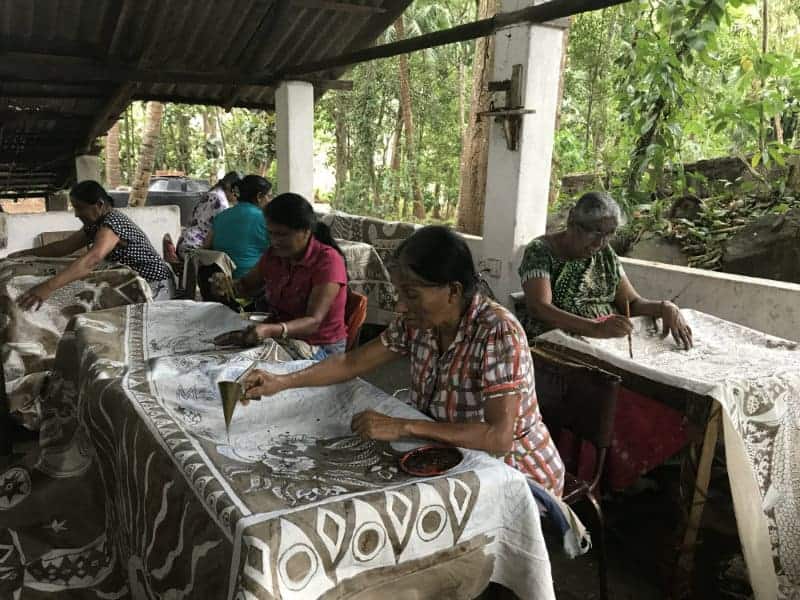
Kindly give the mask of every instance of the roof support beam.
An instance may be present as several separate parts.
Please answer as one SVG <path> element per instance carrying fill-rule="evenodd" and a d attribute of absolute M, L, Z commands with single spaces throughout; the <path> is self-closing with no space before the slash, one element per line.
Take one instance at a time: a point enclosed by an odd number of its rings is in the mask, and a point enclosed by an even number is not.
<path fill-rule="evenodd" d="M 232 85 L 273 88 L 278 84 L 279 80 L 255 77 L 251 75 L 238 75 L 229 71 L 207 72 L 173 71 L 133 67 L 124 64 L 104 63 L 97 61 L 54 56 L 35 56 L 23 54 L 7 55 L 0 55 L 0 78 L 4 77 L 10 80 L 45 82 L 49 84 L 58 82 L 71 83 L 78 81 L 113 83 L 165 83 L 169 84 Z M 334 79 L 330 80 L 302 77 L 298 79 L 314 84 L 314 88 L 330 90 L 352 90 L 352 82 Z"/>
<path fill-rule="evenodd" d="M 366 48 L 328 59 L 288 67 L 273 76 L 279 79 L 290 79 L 369 61 L 398 55 L 468 40 L 489 36 L 501 29 L 524 23 L 544 23 L 577 14 L 626 3 L 629 0 L 552 0 L 545 3 L 505 13 L 499 13 L 489 18 L 388 44 Z"/>
<path fill-rule="evenodd" d="M 88 133 L 77 150 L 78 154 L 88 153 L 96 138 L 105 133 L 113 124 L 113 122 L 127 106 L 136 87 L 135 83 L 127 83 L 120 86 L 111 98 L 97 115 L 90 125 Z"/>
<path fill-rule="evenodd" d="M 322 0 L 291 0 L 292 4 L 298 7 L 319 9 L 369 15 L 386 13 L 385 8 L 369 5 L 355 4 L 347 2 Z"/>

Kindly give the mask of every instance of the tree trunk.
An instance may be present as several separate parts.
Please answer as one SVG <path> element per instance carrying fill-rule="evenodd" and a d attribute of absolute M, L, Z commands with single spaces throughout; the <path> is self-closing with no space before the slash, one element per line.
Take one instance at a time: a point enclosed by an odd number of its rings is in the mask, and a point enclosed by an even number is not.
<path fill-rule="evenodd" d="M 414 125 L 410 89 L 410 73 L 407 55 L 399 55 L 399 71 L 400 104 L 405 134 L 406 157 L 409 165 L 410 179 L 413 197 L 413 211 L 414 217 L 420 220 L 425 219 L 426 215 L 423 198 L 417 174 L 416 163 Z M 394 24 L 397 41 L 405 39 L 403 18 L 401 14 Z"/>
<path fill-rule="evenodd" d="M 335 190 L 335 204 L 337 205 L 342 199 L 343 190 L 347 180 L 347 176 L 349 167 L 347 157 L 347 122 L 344 109 L 341 105 L 343 101 L 337 97 L 335 104 L 335 149 L 336 153 Z"/>
<path fill-rule="evenodd" d="M 392 196 L 392 200 L 395 210 L 399 210 L 400 205 L 399 190 L 399 182 L 401 162 L 401 143 L 403 126 L 402 113 L 402 107 L 398 107 L 398 111 L 396 120 L 396 124 L 393 135 L 391 147 L 391 156 L 390 163 Z"/>
<path fill-rule="evenodd" d="M 480 235 L 482 231 L 488 158 L 488 139 L 489 123 L 488 119 L 479 119 L 476 114 L 489 109 L 490 95 L 488 91 L 488 83 L 492 72 L 494 53 L 494 36 L 475 40 L 472 90 L 469 119 L 466 130 L 460 163 L 461 169 L 457 219 L 457 230 L 466 233 Z M 477 19 L 487 18 L 495 13 L 496 0 L 478 0 L 478 10 Z"/>
<path fill-rule="evenodd" d="M 435 183 L 434 197 L 433 214 L 433 218 L 437 220 L 441 220 L 442 219 L 440 203 L 439 204 L 440 197 L 439 199 L 441 187 L 440 181 Z"/>
<path fill-rule="evenodd" d="M 564 80 L 568 62 L 568 53 L 569 31 L 567 27 L 563 32 L 562 51 L 557 98 L 554 130 L 557 132 L 560 126 L 561 109 L 563 98 L 564 84 Z M 550 180 L 548 204 L 550 206 L 554 205 L 558 198 L 560 187 L 560 170 L 556 154 L 554 151 L 551 163 L 551 176 Z M 587 136 L 589 129 L 589 123 L 587 119 Z M 573 21 L 570 20 L 570 27 Z"/>
<path fill-rule="evenodd" d="M 261 164 L 260 170 L 259 174 L 263 177 L 267 177 L 267 175 L 272 165 L 273 160 L 273 156 L 267 156 Z"/>
<path fill-rule="evenodd" d="M 125 168 L 125 176 L 124 181 L 129 184 L 132 180 L 132 173 L 133 169 L 132 165 L 133 147 L 133 135 L 132 131 L 133 127 L 132 104 L 126 108 L 124 115 L 124 133 L 123 140 L 125 143 L 124 164 Z"/>
<path fill-rule="evenodd" d="M 120 122 L 116 121 L 107 134 L 105 149 L 105 163 L 106 185 L 109 189 L 114 189 L 120 186 L 122 182 L 121 174 L 120 153 Z"/>
<path fill-rule="evenodd" d="M 144 130 L 138 167 L 129 199 L 129 206 L 145 206 L 149 183 L 152 172 L 159 141 L 164 104 L 157 102 L 147 102 Z"/>
<path fill-rule="evenodd" d="M 192 171 L 191 164 L 191 155 L 190 132 L 191 125 L 190 120 L 190 116 L 182 110 L 178 115 L 177 121 L 178 131 L 178 139 L 180 151 L 180 158 L 181 168 L 187 176 Z"/>

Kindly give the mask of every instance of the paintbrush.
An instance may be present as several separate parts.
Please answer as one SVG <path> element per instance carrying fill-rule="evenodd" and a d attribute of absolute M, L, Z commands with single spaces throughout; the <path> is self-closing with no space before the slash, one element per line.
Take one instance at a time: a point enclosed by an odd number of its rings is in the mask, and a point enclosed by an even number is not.
<path fill-rule="evenodd" d="M 253 361 L 234 381 L 218 381 L 218 387 L 222 403 L 228 442 L 230 444 L 229 428 L 236 405 L 245 398 L 245 391 L 243 386 L 243 382 L 246 377 L 257 365 L 257 361 Z"/>
<path fill-rule="evenodd" d="M 629 355 L 630 358 L 633 359 L 632 344 L 632 333 L 628 333 L 627 335 Z M 626 298 L 626 316 L 630 321 L 630 301 Z"/>

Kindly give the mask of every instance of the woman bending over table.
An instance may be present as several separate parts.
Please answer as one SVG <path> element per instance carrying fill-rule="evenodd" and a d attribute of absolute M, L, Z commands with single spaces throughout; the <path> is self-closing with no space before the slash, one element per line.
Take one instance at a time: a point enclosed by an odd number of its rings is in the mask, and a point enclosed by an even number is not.
<path fill-rule="evenodd" d="M 370 410 L 355 415 L 351 429 L 365 438 L 392 441 L 404 438 L 422 438 L 505 456 L 505 461 L 559 497 L 563 489 L 564 473 L 562 462 L 540 414 L 536 398 L 532 360 L 523 328 L 510 312 L 476 291 L 478 279 L 470 250 L 462 238 L 445 227 L 431 226 L 420 229 L 397 248 L 391 277 L 398 294 L 397 317 L 379 338 L 348 353 L 337 355 L 304 370 L 282 376 L 256 370 L 245 379 L 246 397 L 253 400 L 295 387 L 322 386 L 342 382 L 377 369 L 402 355 L 411 357 L 411 402 L 435 421 L 394 418 Z"/>
<path fill-rule="evenodd" d="M 347 296 L 347 273 L 344 257 L 326 225 L 317 221 L 313 208 L 308 201 L 298 194 L 286 193 L 278 196 L 264 208 L 271 244 L 258 263 L 246 276 L 234 282 L 232 291 L 236 297 L 250 298 L 264 292 L 270 322 L 252 326 L 246 330 L 224 334 L 214 341 L 219 344 L 256 345 L 267 338 L 300 340 L 306 344 L 294 344 L 296 354 L 319 361 L 329 355 L 344 352 L 347 338 L 345 319 L 345 308 Z"/>
<path fill-rule="evenodd" d="M 534 239 L 527 246 L 519 269 L 528 315 L 524 322 L 529 339 L 554 328 L 587 337 L 608 338 L 625 336 L 632 332 L 632 322 L 625 316 L 629 306 L 630 315 L 661 318 L 663 338 L 671 334 L 680 348 L 689 349 L 693 342 L 691 329 L 673 302 L 644 299 L 636 291 L 626 275 L 618 257 L 608 242 L 622 221 L 621 209 L 610 195 L 591 191 L 583 195 L 569 213 L 566 229 Z M 609 471 L 612 487 L 628 487 L 640 474 L 665 460 L 685 443 L 681 414 L 654 401 L 622 389 L 618 402 L 615 432 L 618 444 L 613 447 L 609 461 Z M 566 459 L 569 453 L 565 447 L 560 446 Z"/>
<path fill-rule="evenodd" d="M 75 185 L 70 192 L 70 200 L 73 206 L 75 216 L 83 222 L 84 226 L 64 240 L 48 244 L 42 247 L 11 253 L 8 258 L 24 256 L 53 257 L 67 256 L 88 245 L 88 252 L 75 260 L 65 269 L 47 281 L 32 288 L 18 298 L 17 302 L 24 309 L 37 309 L 57 290 L 72 282 L 86 277 L 102 261 L 106 259 L 126 265 L 147 281 L 152 290 L 154 300 L 170 300 L 175 294 L 175 284 L 172 271 L 159 255 L 143 231 L 123 213 L 112 208 L 112 199 L 100 184 L 89 179 Z"/>

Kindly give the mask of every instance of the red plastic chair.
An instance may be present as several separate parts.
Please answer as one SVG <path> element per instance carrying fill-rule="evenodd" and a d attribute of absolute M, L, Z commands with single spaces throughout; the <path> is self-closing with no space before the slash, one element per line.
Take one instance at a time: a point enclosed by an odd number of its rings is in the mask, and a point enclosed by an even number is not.
<path fill-rule="evenodd" d="M 347 339 L 346 350 L 349 351 L 357 346 L 361 329 L 366 319 L 368 300 L 365 295 L 353 291 L 348 288 L 345 312 L 345 321 L 347 329 Z"/>

